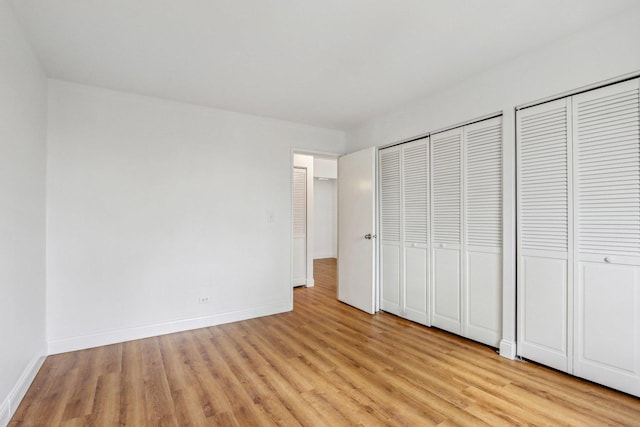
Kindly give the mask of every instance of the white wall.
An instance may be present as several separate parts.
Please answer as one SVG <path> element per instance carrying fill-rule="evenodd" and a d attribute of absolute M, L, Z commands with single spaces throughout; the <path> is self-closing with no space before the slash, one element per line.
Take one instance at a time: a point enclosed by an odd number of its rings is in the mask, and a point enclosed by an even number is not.
<path fill-rule="evenodd" d="M 514 108 L 518 105 L 640 70 L 640 5 L 622 15 L 600 24 L 592 26 L 567 38 L 498 66 L 461 84 L 420 100 L 412 104 L 366 123 L 347 133 L 347 151 L 352 152 L 365 147 L 385 145 L 498 111 L 504 112 L 504 144 L 505 240 L 504 244 L 505 254 L 503 270 L 504 283 L 503 292 L 503 340 L 500 353 L 510 357 L 515 355 L 515 170 L 514 162 L 515 152 Z"/>
<path fill-rule="evenodd" d="M 314 185 L 314 219 L 315 238 L 314 247 L 314 258 L 337 258 L 337 183 L 336 179 L 321 180 L 315 178 Z"/>
<path fill-rule="evenodd" d="M 292 147 L 337 152 L 344 152 L 344 134 L 340 132 L 50 80 L 47 179 L 47 276 L 48 284 L 47 317 L 49 348 L 53 353 L 290 310 L 292 306 L 291 274 L 291 209 Z M 198 304 L 199 296 L 209 297 L 208 304 Z M 273 213 L 274 222 L 268 222 L 268 212 Z"/>
<path fill-rule="evenodd" d="M 319 177 L 326 178 L 337 179 L 337 159 L 333 158 L 329 159 L 325 158 L 314 157 L 313 161 L 314 163 L 314 177 Z"/>
<path fill-rule="evenodd" d="M 0 368 L 0 425 L 5 425 L 16 408 L 42 361 L 45 353 L 45 143 L 46 119 L 46 80 L 43 72 L 17 25 L 7 1 L 0 1 Z"/>

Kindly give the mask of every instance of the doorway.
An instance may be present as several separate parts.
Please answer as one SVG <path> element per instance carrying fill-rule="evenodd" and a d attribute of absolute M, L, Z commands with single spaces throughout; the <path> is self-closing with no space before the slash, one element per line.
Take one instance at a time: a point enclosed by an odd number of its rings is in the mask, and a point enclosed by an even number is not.
<path fill-rule="evenodd" d="M 292 199 L 292 287 L 298 287 L 303 286 L 310 287 L 315 285 L 314 272 L 314 260 L 337 258 L 337 242 L 338 238 L 337 213 L 337 155 L 329 154 L 293 152 Z"/>

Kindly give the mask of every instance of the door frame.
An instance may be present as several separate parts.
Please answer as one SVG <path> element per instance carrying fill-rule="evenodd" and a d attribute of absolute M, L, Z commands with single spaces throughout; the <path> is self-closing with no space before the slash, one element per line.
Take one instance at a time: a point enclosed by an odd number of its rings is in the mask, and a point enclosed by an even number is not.
<path fill-rule="evenodd" d="M 293 288 L 292 284 L 293 278 L 293 168 L 296 167 L 294 161 L 294 154 L 305 155 L 314 157 L 331 158 L 337 158 L 344 154 L 330 152 L 326 152 L 293 147 L 290 152 L 289 178 L 290 194 L 289 202 L 290 218 L 290 234 L 289 238 L 290 248 L 290 269 L 289 286 L 291 289 L 291 303 L 293 307 Z M 306 287 L 310 287 L 314 286 L 313 273 L 313 264 L 314 258 L 313 254 L 314 242 L 314 227 L 313 203 L 314 191 L 313 193 L 314 178 L 313 163 L 310 169 L 307 167 L 307 247 L 306 255 L 307 259 L 307 282 Z"/>

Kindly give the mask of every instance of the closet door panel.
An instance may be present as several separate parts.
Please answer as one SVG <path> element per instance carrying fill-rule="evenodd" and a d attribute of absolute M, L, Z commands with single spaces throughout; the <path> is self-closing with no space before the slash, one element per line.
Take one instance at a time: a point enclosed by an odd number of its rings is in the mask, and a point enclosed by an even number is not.
<path fill-rule="evenodd" d="M 381 288 L 381 309 L 397 315 L 401 314 L 400 308 L 401 265 L 400 252 L 401 224 L 401 155 L 399 146 L 379 151 L 380 195 L 380 266 Z"/>
<path fill-rule="evenodd" d="M 640 270 L 638 266 L 620 265 L 610 265 L 605 263 L 581 262 L 579 266 L 578 302 L 577 315 L 579 320 L 576 325 L 576 340 L 578 344 L 577 359 L 574 374 L 636 395 L 640 395 L 640 357 L 638 357 L 638 348 L 640 341 Z"/>
<path fill-rule="evenodd" d="M 463 271 L 465 276 L 464 307 L 464 334 L 469 338 L 497 347 L 501 338 L 502 290 L 502 152 L 502 117 L 497 117 L 464 127 L 464 234 L 465 238 Z"/>
<path fill-rule="evenodd" d="M 458 128 L 431 136 L 432 194 L 432 284 L 433 288 L 432 309 L 432 324 L 436 326 L 454 333 L 461 334 L 461 256 L 462 187 L 461 150 L 462 128 Z"/>
<path fill-rule="evenodd" d="M 426 248 L 410 247 L 405 249 L 405 316 L 409 319 L 416 322 L 427 325 L 428 324 L 427 307 L 427 263 L 428 253 Z"/>
<path fill-rule="evenodd" d="M 495 347 L 499 346 L 502 316 L 501 304 L 502 298 L 502 256 L 500 250 L 493 253 L 486 251 L 476 251 L 468 250 L 466 257 L 467 309 L 466 322 L 467 336 L 472 339 Z"/>
<path fill-rule="evenodd" d="M 404 314 L 408 319 L 424 324 L 428 324 L 428 250 L 429 234 L 428 195 L 429 191 L 428 144 L 428 138 L 404 144 L 402 149 L 403 191 L 403 207 L 404 283 Z"/>
<path fill-rule="evenodd" d="M 381 265 L 382 293 L 382 297 L 381 306 L 382 310 L 401 316 L 400 295 L 400 283 L 401 279 L 400 274 L 401 269 L 400 260 L 400 246 L 397 244 L 387 243 L 381 245 L 381 252 L 380 256 L 382 261 Z"/>
<path fill-rule="evenodd" d="M 518 226 L 517 259 L 518 277 L 517 291 L 518 297 L 518 354 L 563 371 L 569 370 L 568 315 L 568 299 L 572 273 L 571 248 L 572 236 L 570 224 L 571 211 L 570 186 L 571 120 L 570 99 L 561 99 L 517 112 L 517 134 Z"/>
<path fill-rule="evenodd" d="M 568 368 L 567 348 L 568 340 L 568 314 L 567 310 L 568 284 L 567 275 L 568 269 L 566 260 L 562 259 L 527 256 L 522 258 L 519 270 L 519 283 L 518 294 L 521 302 L 518 306 L 520 326 L 520 331 L 518 349 L 519 354 L 541 363 L 566 372 Z"/>
<path fill-rule="evenodd" d="M 576 196 L 576 213 L 575 220 L 577 275 L 575 306 L 575 333 L 576 361 L 574 374 L 640 396 L 640 283 L 639 279 L 640 259 L 640 109 L 639 83 L 638 79 L 573 96 L 574 145 Z"/>
<path fill-rule="evenodd" d="M 432 325 L 457 334 L 461 334 L 461 291 L 460 282 L 461 276 L 460 251 L 455 249 L 450 249 L 436 248 L 434 251 L 434 275 L 433 288 L 435 305 L 434 303 Z"/>

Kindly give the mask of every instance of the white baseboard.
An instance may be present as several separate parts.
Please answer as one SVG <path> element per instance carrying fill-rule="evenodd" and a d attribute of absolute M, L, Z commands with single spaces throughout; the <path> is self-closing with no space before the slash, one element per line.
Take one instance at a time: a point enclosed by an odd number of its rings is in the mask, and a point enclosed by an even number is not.
<path fill-rule="evenodd" d="M 9 400 L 7 397 L 0 405 L 0 426 L 4 427 L 7 426 L 10 420 L 12 414 L 10 412 L 9 404 Z"/>
<path fill-rule="evenodd" d="M 100 332 L 95 334 L 66 338 L 48 340 L 48 354 L 56 354 L 123 342 L 167 334 L 212 326 L 285 312 L 293 310 L 291 301 L 277 303 L 230 312 L 192 318 L 122 329 Z"/>
<path fill-rule="evenodd" d="M 0 426 L 6 426 L 15 412 L 45 360 L 44 351 L 42 351 L 40 355 L 31 360 L 8 395 L 0 406 Z"/>
<path fill-rule="evenodd" d="M 315 284 L 314 279 L 312 278 L 307 278 L 306 283 L 306 287 L 313 287 Z"/>
<path fill-rule="evenodd" d="M 322 253 L 318 254 L 314 254 L 314 259 L 320 259 L 333 258 L 337 258 L 336 254 L 328 253 Z"/>
<path fill-rule="evenodd" d="M 499 352 L 500 356 L 513 360 L 516 358 L 516 342 L 504 340 L 501 340 L 499 346 Z"/>

